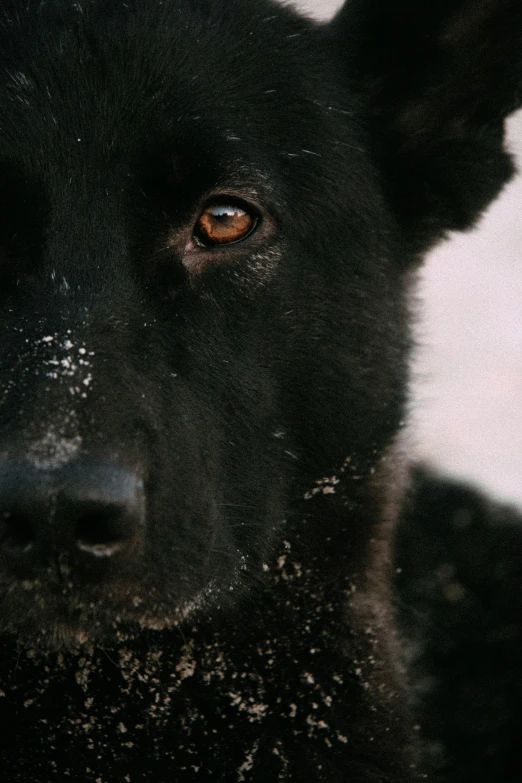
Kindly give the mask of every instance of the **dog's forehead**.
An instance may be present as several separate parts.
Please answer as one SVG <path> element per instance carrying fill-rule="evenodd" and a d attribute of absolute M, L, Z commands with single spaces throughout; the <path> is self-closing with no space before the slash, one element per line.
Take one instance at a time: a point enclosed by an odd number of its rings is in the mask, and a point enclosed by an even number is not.
<path fill-rule="evenodd" d="M 299 39 L 307 30 L 303 22 L 264 2 L 256 3 L 254 11 L 243 2 L 231 2 L 225 15 L 218 0 L 126 3 L 87 2 L 77 3 L 55 0 L 49 3 L 30 3 L 22 11 L 6 12 L 0 23 L 0 91 L 4 114 L 0 129 L 0 142 L 7 142 L 16 129 L 16 149 L 26 134 L 29 146 L 37 147 L 59 137 L 86 143 L 87 135 L 105 145 L 132 143 L 140 134 L 173 136 L 184 130 L 191 134 L 194 126 L 221 130 L 229 141 L 239 141 L 246 125 L 252 138 L 266 138 L 267 128 L 275 138 L 281 125 L 281 107 L 291 111 L 291 103 L 299 100 L 299 76 L 303 59 Z M 212 9 L 219 7 L 219 14 L 214 18 Z M 272 57 L 264 57 L 268 47 Z"/>

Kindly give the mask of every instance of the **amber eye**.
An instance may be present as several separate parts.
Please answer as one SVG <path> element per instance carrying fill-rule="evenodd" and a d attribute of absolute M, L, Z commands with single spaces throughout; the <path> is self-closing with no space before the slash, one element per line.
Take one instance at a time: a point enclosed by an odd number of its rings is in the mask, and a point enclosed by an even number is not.
<path fill-rule="evenodd" d="M 231 244 L 244 239 L 254 230 L 258 222 L 258 218 L 237 205 L 230 203 L 208 206 L 198 220 L 194 230 L 195 238 L 204 246 L 210 246 Z"/>

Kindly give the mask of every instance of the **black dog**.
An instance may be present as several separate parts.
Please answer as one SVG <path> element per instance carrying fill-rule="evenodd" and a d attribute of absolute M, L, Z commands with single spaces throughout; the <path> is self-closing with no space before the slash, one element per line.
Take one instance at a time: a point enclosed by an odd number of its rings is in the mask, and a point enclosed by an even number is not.
<path fill-rule="evenodd" d="M 267 0 L 3 0 L 0 17 L 0 194 L 2 208 L 0 274 L 0 564 L 2 781 L 188 782 L 202 780 L 319 783 L 406 783 L 419 780 L 515 782 L 521 778 L 520 575 L 518 522 L 468 491 L 416 474 L 412 483 L 401 437 L 407 397 L 411 284 L 419 257 L 448 230 L 469 228 L 514 171 L 503 145 L 503 119 L 522 102 L 522 5 L 519 0 L 349 0 L 332 24 L 319 26 Z"/>

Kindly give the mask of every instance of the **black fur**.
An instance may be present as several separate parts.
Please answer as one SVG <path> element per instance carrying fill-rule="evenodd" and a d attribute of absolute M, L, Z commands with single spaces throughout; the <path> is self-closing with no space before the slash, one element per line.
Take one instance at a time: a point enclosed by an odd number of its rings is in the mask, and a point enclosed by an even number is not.
<path fill-rule="evenodd" d="M 473 489 L 416 471 L 399 531 L 396 581 L 399 621 L 410 679 L 416 693 L 417 712 L 422 729 L 423 767 L 431 771 L 430 780 L 460 782 L 517 781 L 522 780 L 522 750 L 520 742 L 522 722 L 522 561 L 520 557 L 522 542 L 522 518 L 513 508 L 492 503 Z"/>
<path fill-rule="evenodd" d="M 268 0 L 4 0 L 0 12 L 0 202 L 2 206 L 0 273 L 0 593 L 3 780 L 12 781 L 284 781 L 307 783 L 413 783 L 428 773 L 435 781 L 515 780 L 520 773 L 517 739 L 521 682 L 513 662 L 503 682 L 512 692 L 488 745 L 467 720 L 449 722 L 452 715 L 470 709 L 461 682 L 462 655 L 477 657 L 471 689 L 486 700 L 496 681 L 480 632 L 482 601 L 500 601 L 508 613 L 504 580 L 519 579 L 510 548 L 520 535 L 516 522 L 498 530 L 481 523 L 476 538 L 505 542 L 506 552 L 482 563 L 498 577 L 458 585 L 477 594 L 477 602 L 457 601 L 449 616 L 437 576 L 453 541 L 451 507 L 438 519 L 429 496 L 450 491 L 428 481 L 400 528 L 398 600 L 394 600 L 395 527 L 408 483 L 408 462 L 399 437 L 406 416 L 412 266 L 448 229 L 469 227 L 513 172 L 503 145 L 503 118 L 522 103 L 522 12 L 518 0 L 398 1 L 350 0 L 331 25 L 317 25 Z M 195 223 L 208 204 L 233 202 L 257 218 L 256 230 L 238 244 L 204 247 L 193 239 Z M 493 610 L 484 626 L 498 641 L 499 656 L 520 653 L 518 615 L 497 624 Z M 108 542 L 123 547 L 121 555 L 93 556 Z M 416 687 L 431 675 L 437 687 Z"/>

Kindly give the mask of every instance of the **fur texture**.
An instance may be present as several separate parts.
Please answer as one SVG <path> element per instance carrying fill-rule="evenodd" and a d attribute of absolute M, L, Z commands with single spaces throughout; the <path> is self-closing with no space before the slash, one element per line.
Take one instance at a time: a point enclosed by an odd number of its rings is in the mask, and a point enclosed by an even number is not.
<path fill-rule="evenodd" d="M 419 256 L 450 229 L 470 227 L 514 170 L 503 145 L 503 119 L 522 102 L 522 12 L 519 0 L 350 1 L 329 26 L 316 24 L 269 0 L 15 0 L 4 0 L 0 13 L 0 201 L 0 509 L 1 750 L 3 781 L 233 781 L 321 783 L 414 783 L 428 773 L 448 781 L 477 781 L 477 746 L 485 747 L 479 731 L 459 750 L 468 721 L 448 729 L 453 688 L 442 672 L 453 644 L 460 645 L 452 676 L 459 679 L 462 656 L 477 649 L 476 693 L 492 692 L 486 648 L 465 641 L 477 607 L 465 604 L 444 627 L 443 650 L 428 630 L 447 617 L 421 575 L 438 573 L 430 536 L 452 543 L 450 512 L 432 515 L 430 483 L 404 518 L 395 555 L 395 531 L 409 477 L 400 435 L 406 418 L 411 286 Z M 521 703 L 514 697 L 488 751 L 492 779 L 512 783 L 520 769 L 506 735 L 515 731 Z M 251 231 L 235 243 L 202 242 L 200 216 L 215 207 L 250 220 Z M 518 527 L 490 533 L 484 520 L 484 540 L 517 541 Z M 517 571 L 509 553 L 495 585 Z M 423 690 L 414 683 L 432 671 L 438 687 Z M 504 598 L 485 578 L 476 594 Z M 404 558 L 402 579 L 394 586 L 395 557 Z M 512 618 L 514 645 L 519 645 L 518 618 Z"/>

